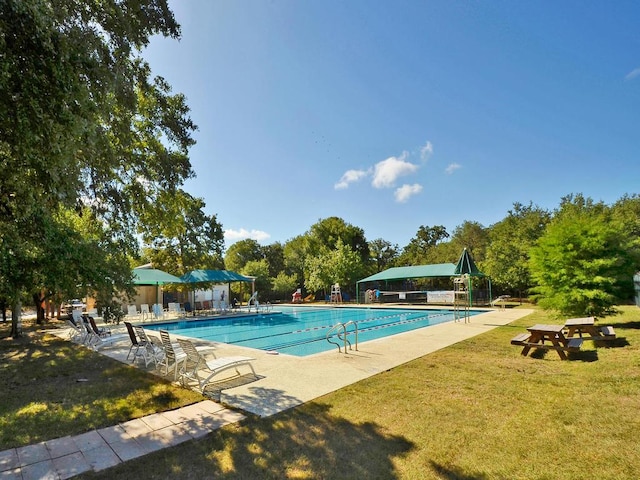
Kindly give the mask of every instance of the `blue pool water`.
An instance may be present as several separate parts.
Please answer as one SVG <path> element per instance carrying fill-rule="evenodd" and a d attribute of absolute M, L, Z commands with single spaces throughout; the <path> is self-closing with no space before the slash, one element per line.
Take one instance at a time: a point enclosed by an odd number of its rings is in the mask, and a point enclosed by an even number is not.
<path fill-rule="evenodd" d="M 359 343 L 454 320 L 454 315 L 452 310 L 431 310 L 360 308 L 278 307 L 273 312 L 252 315 L 238 314 L 227 317 L 208 319 L 189 319 L 145 325 L 145 328 L 155 330 L 164 329 L 174 334 L 195 338 L 232 344 L 298 356 L 305 356 L 329 350 L 337 350 L 336 346 L 327 342 L 327 332 L 335 325 L 340 323 L 355 322 L 357 326 Z M 351 344 L 355 343 L 354 327 L 349 325 L 347 337 Z M 471 311 L 471 316 L 482 312 Z"/>

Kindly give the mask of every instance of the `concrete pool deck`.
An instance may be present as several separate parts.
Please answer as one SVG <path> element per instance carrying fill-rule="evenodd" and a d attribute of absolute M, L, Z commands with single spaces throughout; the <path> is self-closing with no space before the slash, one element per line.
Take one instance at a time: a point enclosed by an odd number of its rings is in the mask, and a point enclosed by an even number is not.
<path fill-rule="evenodd" d="M 298 357 L 281 354 L 275 355 L 249 348 L 216 343 L 216 357 L 242 355 L 254 358 L 253 364 L 259 379 L 255 380 L 244 375 L 240 381 L 241 385 L 234 386 L 233 380 L 219 391 L 215 399 L 226 405 L 260 416 L 269 416 L 304 403 L 376 374 L 393 368 L 420 357 L 521 318 L 531 313 L 531 309 L 502 309 L 492 310 L 470 317 L 469 322 L 447 322 L 359 344 L 359 351 L 351 350 L 346 354 L 334 350 L 305 357 Z M 101 349 L 101 353 L 125 362 L 130 343 L 127 339 L 119 346 Z M 242 373 L 249 373 L 249 369 L 240 367 Z M 147 331 L 151 336 L 157 332 Z"/>

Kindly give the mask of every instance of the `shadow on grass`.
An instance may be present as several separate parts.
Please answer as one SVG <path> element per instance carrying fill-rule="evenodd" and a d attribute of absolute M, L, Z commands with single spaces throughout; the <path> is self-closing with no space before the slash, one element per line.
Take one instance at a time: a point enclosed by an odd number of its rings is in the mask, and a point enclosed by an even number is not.
<path fill-rule="evenodd" d="M 621 348 L 629 346 L 630 344 L 625 337 L 616 337 L 615 339 L 599 340 L 594 340 L 594 343 L 597 348 Z"/>
<path fill-rule="evenodd" d="M 463 472 L 460 468 L 452 467 L 445 466 L 432 461 L 431 465 L 434 471 L 438 473 L 441 478 L 455 480 L 484 480 L 490 478 L 483 474 L 468 474 Z"/>
<path fill-rule="evenodd" d="M 219 478 L 223 479 L 310 478 L 396 479 L 402 476 L 395 468 L 394 459 L 406 456 L 418 446 L 403 437 L 391 434 L 384 428 L 373 422 L 354 423 L 331 413 L 331 406 L 311 403 L 267 418 L 252 417 L 239 423 L 218 430 L 206 437 L 142 457 L 134 461 L 83 478 L 166 478 L 169 472 L 172 478 Z"/>
<path fill-rule="evenodd" d="M 197 394 L 177 388 L 139 369 L 126 365 L 81 346 L 56 337 L 29 332 L 18 339 L 5 338 L 0 341 L 0 397 L 0 450 L 30 444 L 92 429 L 104 427 L 148 413 L 175 408 L 198 398 Z"/>
<path fill-rule="evenodd" d="M 583 350 L 585 351 L 573 352 L 567 352 L 567 360 L 571 361 L 594 362 L 598 360 L 598 356 L 597 351 L 593 350 Z M 551 349 L 537 348 L 530 353 L 530 357 L 537 359 L 544 359 L 548 355 L 556 355 L 556 359 L 560 359 L 555 350 Z"/>
<path fill-rule="evenodd" d="M 640 329 L 640 321 L 629 321 L 631 322 L 616 323 L 615 326 L 616 329 L 620 328 L 621 329 Z"/>

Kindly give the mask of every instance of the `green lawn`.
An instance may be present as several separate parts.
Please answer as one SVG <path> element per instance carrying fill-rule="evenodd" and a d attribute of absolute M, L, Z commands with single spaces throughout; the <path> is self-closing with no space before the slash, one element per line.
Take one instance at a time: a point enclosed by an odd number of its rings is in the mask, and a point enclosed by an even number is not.
<path fill-rule="evenodd" d="M 579 354 L 570 354 L 570 361 L 562 361 L 554 351 L 540 352 L 526 358 L 508 341 L 533 323 L 560 323 L 540 311 L 506 326 L 452 346 L 267 419 L 251 417 L 239 424 L 228 426 L 199 441 L 192 441 L 98 473 L 85 474 L 82 478 L 253 478 L 456 479 L 635 479 L 640 471 L 640 308 L 622 306 L 623 314 L 599 323 L 614 325 L 618 339 L 608 347 L 597 347 L 587 341 Z M 106 421 L 121 413 L 118 400 L 127 393 L 112 393 L 105 387 L 102 398 L 84 399 L 85 409 L 97 402 L 105 412 L 100 418 Z M 41 439 L 51 434 L 49 428 L 38 434 L 40 413 L 25 398 L 22 414 L 30 417 L 31 440 Z M 3 401 L 0 410 L 3 433 L 15 420 L 16 405 L 8 412 Z M 85 370 L 93 354 L 74 358 L 76 369 Z M 121 385 L 117 377 L 131 368 L 113 368 L 110 382 Z M 168 385 L 162 396 L 172 398 L 181 389 Z M 103 425 L 95 421 L 77 427 L 81 430 Z M 2 344 L 2 366 L 11 362 Z M 56 342 L 42 347 L 54 351 L 62 347 Z M 138 410 L 124 413 L 135 416 L 147 413 Z M 25 370 L 39 369 L 34 363 L 24 366 Z M 152 378 L 151 384 L 165 385 Z M 35 361 L 24 357 L 20 363 Z M 6 384 L 4 367 L 0 373 Z"/>

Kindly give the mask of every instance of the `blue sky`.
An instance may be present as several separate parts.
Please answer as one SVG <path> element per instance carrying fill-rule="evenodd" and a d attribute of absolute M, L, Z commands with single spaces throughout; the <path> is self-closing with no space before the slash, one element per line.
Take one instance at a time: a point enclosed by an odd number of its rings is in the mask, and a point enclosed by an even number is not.
<path fill-rule="evenodd" d="M 154 73 L 165 77 L 176 91 L 186 95 L 193 121 L 199 126 L 190 156 L 197 178 L 188 181 L 184 189 L 207 202 L 207 214 L 216 214 L 225 231 L 226 247 L 241 238 L 254 238 L 264 245 L 288 240 L 307 231 L 316 221 L 333 215 L 363 229 L 368 240 L 381 238 L 404 247 L 421 226 L 444 225 L 450 233 L 467 219 L 488 226 L 503 219 L 515 201 L 554 210 L 563 196 L 577 192 L 610 204 L 625 195 L 640 192 L 640 1 L 568 1 L 504 2 L 313 0 L 174 0 L 169 3 L 183 29 L 181 41 L 155 38 L 143 53 Z"/>

